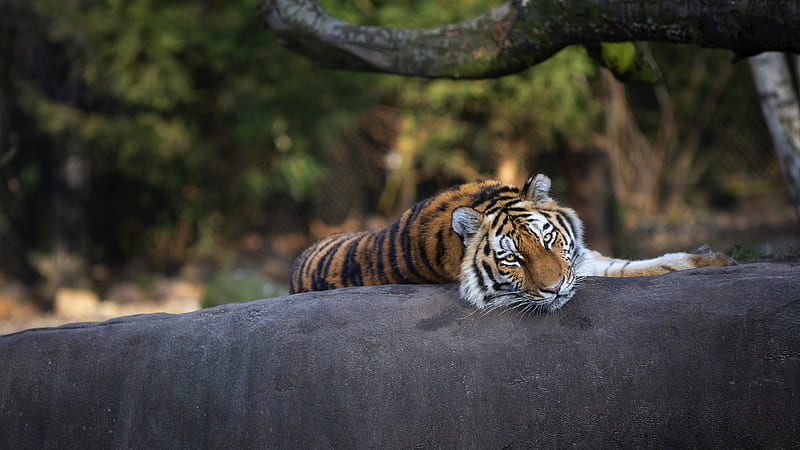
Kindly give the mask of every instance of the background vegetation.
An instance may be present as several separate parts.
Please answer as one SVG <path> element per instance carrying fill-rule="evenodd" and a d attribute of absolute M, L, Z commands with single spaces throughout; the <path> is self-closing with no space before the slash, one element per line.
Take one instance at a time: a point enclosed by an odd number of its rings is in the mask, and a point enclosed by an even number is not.
<path fill-rule="evenodd" d="M 654 86 L 623 86 L 594 64 L 582 48 L 569 48 L 524 73 L 495 80 L 453 82 L 323 70 L 280 47 L 259 24 L 253 1 L 127 0 L 0 0 L 0 231 L 0 283 L 20 282 L 42 305 L 49 306 L 60 287 L 89 289 L 106 299 L 115 282 L 146 279 L 155 273 L 194 279 L 207 287 L 205 304 L 281 294 L 291 259 L 311 240 L 335 230 L 377 227 L 417 200 L 451 184 L 486 177 L 520 184 L 531 170 L 552 174 L 558 194 L 586 217 L 592 246 L 624 256 L 638 256 L 667 249 L 679 250 L 708 241 L 713 245 L 764 245 L 763 236 L 778 236 L 792 220 L 746 64 L 731 64 L 730 53 L 663 45 L 652 46 L 651 56 L 665 73 L 665 84 Z M 324 7 L 353 22 L 426 28 L 482 12 L 489 2 L 432 0 L 404 2 L 326 0 Z M 239 282 L 245 275 L 266 282 Z"/>

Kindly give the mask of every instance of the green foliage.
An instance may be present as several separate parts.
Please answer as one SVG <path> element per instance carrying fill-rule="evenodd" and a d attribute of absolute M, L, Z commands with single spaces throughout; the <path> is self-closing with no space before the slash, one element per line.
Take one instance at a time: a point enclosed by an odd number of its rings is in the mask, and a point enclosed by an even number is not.
<path fill-rule="evenodd" d="M 230 237 L 269 221 L 269 214 L 288 201 L 302 202 L 317 193 L 317 184 L 323 172 L 319 156 L 331 138 L 330 128 L 339 128 L 353 122 L 364 106 L 363 75 L 324 72 L 273 43 L 270 34 L 264 31 L 250 1 L 214 2 L 131 0 L 89 0 L 78 3 L 42 0 L 26 6 L 36 19 L 27 33 L 41 33 L 39 44 L 25 49 L 31 56 L 19 55 L 19 61 L 43 58 L 52 61 L 43 77 L 38 66 L 19 64 L 4 90 L 16 91 L 15 105 L 32 123 L 35 130 L 24 130 L 22 146 L 31 147 L 41 134 L 55 141 L 69 142 L 91 161 L 90 197 L 113 193 L 112 201 L 126 202 L 125 207 L 103 206 L 101 198 L 87 200 L 118 214 L 112 227 L 98 222 L 93 238 L 102 253 L 126 253 L 136 248 L 155 255 L 167 249 L 178 258 L 200 241 L 200 236 Z M 22 174 L 45 170 L 46 161 L 26 156 L 9 169 L 15 179 L 30 183 Z M 20 33 L 19 40 L 38 41 Z M 34 191 L 42 187 L 35 184 L 24 188 Z M 190 230 L 175 241 L 180 229 Z"/>
<path fill-rule="evenodd" d="M 276 287 L 272 281 L 257 272 L 241 270 L 227 271 L 216 273 L 210 278 L 206 286 L 206 291 L 201 301 L 201 307 L 206 308 L 234 302 L 240 302 L 288 295 L 288 291 L 283 287 Z"/>
<path fill-rule="evenodd" d="M 218 245 L 257 228 L 268 232 L 290 216 L 300 216 L 300 224 L 315 216 L 307 207 L 341 176 L 331 168 L 335 148 L 349 149 L 347 138 L 356 134 L 375 107 L 389 107 L 396 123 L 409 123 L 403 132 L 415 146 L 414 170 L 439 175 L 442 185 L 466 178 L 464 170 L 492 176 L 498 151 L 507 142 L 525 143 L 520 159 L 557 147 L 565 139 L 587 140 L 600 111 L 589 84 L 596 70 L 582 49 L 571 48 L 525 73 L 496 80 L 457 82 L 326 71 L 280 47 L 263 29 L 250 1 L 202 2 L 183 0 L 84 0 L 80 2 L 38 0 L 16 4 L 29 20 L 26 24 L 3 23 L 19 32 L 2 47 L 15 56 L 2 89 L 15 93 L 13 106 L 19 113 L 20 155 L 2 159 L 18 190 L 3 197 L 12 198 L 10 209 L 22 223 L 50 213 L 45 191 L 56 169 L 30 149 L 66 144 L 91 164 L 85 199 L 93 258 L 127 257 L 134 253 L 164 261 L 179 261 L 192 253 L 214 252 Z M 352 22 L 398 26 L 426 27 L 469 18 L 493 5 L 483 0 L 454 3 L 439 0 L 396 3 L 377 1 L 348 2 L 328 0 L 322 6 Z M 46 243 L 47 227 L 25 236 L 32 242 Z M 32 61 L 50 61 L 43 70 Z M 379 144 L 390 148 L 394 143 L 387 139 Z"/>
<path fill-rule="evenodd" d="M 741 261 L 762 258 L 768 256 L 763 250 L 745 247 L 737 244 L 730 248 L 725 253 L 732 258 L 737 261 Z"/>
<path fill-rule="evenodd" d="M 651 84 L 663 81 L 661 72 L 657 65 L 651 60 L 647 58 L 635 42 L 608 43 L 604 42 L 596 45 L 586 45 L 587 49 L 594 60 L 611 71 L 618 80 L 628 83 L 638 83 Z"/>
<path fill-rule="evenodd" d="M 726 252 L 730 257 L 739 262 L 751 260 L 755 260 L 767 258 L 773 260 L 795 260 L 800 257 L 800 248 L 793 248 L 789 247 L 783 251 L 778 251 L 772 254 L 760 249 L 748 247 L 736 244 Z"/>

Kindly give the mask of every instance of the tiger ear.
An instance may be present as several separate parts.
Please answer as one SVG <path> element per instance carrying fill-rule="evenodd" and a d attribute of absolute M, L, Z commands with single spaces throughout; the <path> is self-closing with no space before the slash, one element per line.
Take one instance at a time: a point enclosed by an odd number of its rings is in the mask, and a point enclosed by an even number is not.
<path fill-rule="evenodd" d="M 538 174 L 530 177 L 523 186 L 522 193 L 525 198 L 532 200 L 535 202 L 546 202 L 554 200 L 549 195 L 551 184 L 550 178 L 542 174 Z"/>
<path fill-rule="evenodd" d="M 466 242 L 466 240 L 477 233 L 480 227 L 481 222 L 483 218 L 483 214 L 472 208 L 463 206 L 455 209 L 452 214 L 452 222 L 451 222 L 453 230 Z"/>

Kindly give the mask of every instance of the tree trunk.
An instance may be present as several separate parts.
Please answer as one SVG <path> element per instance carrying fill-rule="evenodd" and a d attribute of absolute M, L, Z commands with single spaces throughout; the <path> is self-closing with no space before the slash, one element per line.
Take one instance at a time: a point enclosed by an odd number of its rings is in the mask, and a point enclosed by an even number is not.
<path fill-rule="evenodd" d="M 786 51 L 800 53 L 800 40 L 796 37 L 800 26 L 800 2 L 793 0 L 765 0 L 745 2 L 723 2 L 710 0 L 690 2 L 639 0 L 513 0 L 492 8 L 472 19 L 431 29 L 405 29 L 350 25 L 328 14 L 313 0 L 260 0 L 259 11 L 262 18 L 283 45 L 328 67 L 361 71 L 373 71 L 432 77 L 467 78 L 497 77 L 523 70 L 544 60 L 568 45 L 639 40 L 677 42 L 731 50 L 744 57 L 767 51 Z"/>
<path fill-rule="evenodd" d="M 89 164 L 78 145 L 69 137 L 65 137 L 63 141 L 54 143 L 54 152 L 56 153 L 55 184 L 52 192 L 53 248 L 53 262 L 49 290 L 65 287 L 71 288 L 85 287 L 88 262 L 87 249 L 86 215 L 84 209 L 88 178 Z"/>
<path fill-rule="evenodd" d="M 788 64 L 784 55 L 776 52 L 768 52 L 749 59 L 749 61 L 756 87 L 761 98 L 761 106 L 789 192 L 794 208 L 800 221 L 800 106 L 797 93 L 793 85 Z"/>

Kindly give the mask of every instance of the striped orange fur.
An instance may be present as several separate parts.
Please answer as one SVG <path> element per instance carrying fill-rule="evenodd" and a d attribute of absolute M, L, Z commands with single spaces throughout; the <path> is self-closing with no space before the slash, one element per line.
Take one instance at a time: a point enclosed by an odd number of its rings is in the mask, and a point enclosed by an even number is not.
<path fill-rule="evenodd" d="M 376 231 L 338 234 L 324 238 L 303 252 L 294 263 L 290 275 L 290 292 L 295 293 L 366 285 L 444 283 L 460 281 L 461 297 L 478 308 L 517 308 L 523 311 L 555 311 L 571 298 L 580 279 L 588 275 L 619 276 L 651 275 L 694 267 L 728 265 L 735 263 L 726 256 L 703 249 L 696 253 L 675 253 L 644 261 L 631 261 L 608 258 L 588 249 L 583 242 L 581 221 L 573 210 L 560 205 L 549 196 L 550 179 L 543 175 L 530 178 L 522 189 L 492 181 L 480 181 L 456 186 L 414 205 L 392 223 Z"/>
<path fill-rule="evenodd" d="M 451 227 L 452 211 L 461 205 L 482 209 L 504 199 L 516 199 L 519 195 L 519 189 L 492 181 L 479 181 L 454 187 L 435 196 L 415 204 L 392 223 L 376 231 L 356 233 L 341 233 L 324 238 L 303 252 L 296 260 L 290 274 L 290 289 L 292 293 L 365 285 L 441 283 L 458 281 L 463 251 L 461 239 Z"/>

